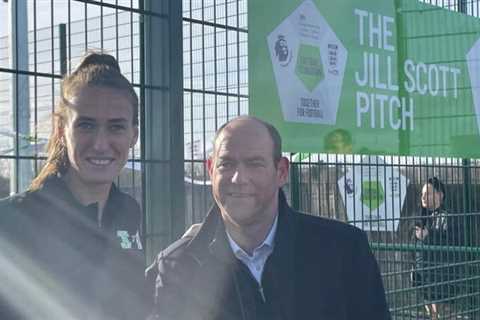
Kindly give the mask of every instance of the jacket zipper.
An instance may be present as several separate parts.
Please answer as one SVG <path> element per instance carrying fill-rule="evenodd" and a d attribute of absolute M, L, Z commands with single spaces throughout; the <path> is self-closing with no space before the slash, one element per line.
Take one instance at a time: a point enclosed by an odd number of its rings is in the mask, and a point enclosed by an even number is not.
<path fill-rule="evenodd" d="M 266 303 L 266 298 L 264 293 L 263 286 L 260 284 L 259 283 L 258 289 L 264 303 Z"/>

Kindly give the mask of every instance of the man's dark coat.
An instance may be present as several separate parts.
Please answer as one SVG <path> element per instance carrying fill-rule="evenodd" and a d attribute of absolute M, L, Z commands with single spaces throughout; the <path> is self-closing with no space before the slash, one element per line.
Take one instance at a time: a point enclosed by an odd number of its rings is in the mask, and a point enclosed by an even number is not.
<path fill-rule="evenodd" d="M 184 320 L 203 319 L 207 320 L 222 319 L 234 320 L 273 319 L 279 320 L 318 319 L 371 320 L 390 319 L 381 278 L 376 261 L 370 250 L 365 233 L 356 228 L 341 222 L 302 214 L 291 209 L 281 192 L 280 196 L 278 229 L 276 234 L 274 251 L 267 260 L 262 278 L 262 289 L 256 282 L 246 266 L 235 258 L 229 246 L 218 207 L 212 208 L 202 225 L 198 227 L 160 253 L 156 261 L 147 271 L 147 277 L 156 278 L 156 311 L 153 319 Z"/>

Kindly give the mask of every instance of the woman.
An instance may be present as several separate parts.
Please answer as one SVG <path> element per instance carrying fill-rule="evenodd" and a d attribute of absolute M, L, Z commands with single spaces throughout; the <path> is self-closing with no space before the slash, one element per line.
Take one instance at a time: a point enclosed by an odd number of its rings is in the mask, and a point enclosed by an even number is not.
<path fill-rule="evenodd" d="M 416 223 L 415 230 L 415 239 L 419 249 L 416 256 L 416 269 L 413 275 L 413 285 L 422 287 L 420 289 L 426 302 L 425 308 L 432 319 L 438 319 L 440 313 L 444 318 L 450 310 L 446 304 L 435 302 L 445 299 L 451 299 L 455 294 L 456 287 L 448 282 L 454 280 L 455 275 L 459 275 L 460 269 L 446 265 L 455 261 L 455 253 L 444 250 L 430 250 L 423 245 L 446 246 L 460 245 L 458 242 L 459 238 L 458 229 L 453 228 L 454 218 L 444 209 L 445 193 L 445 188 L 442 182 L 436 177 L 432 177 L 423 185 L 421 197 L 421 219 Z"/>
<path fill-rule="evenodd" d="M 126 163 L 130 148 L 135 145 L 138 135 L 138 98 L 131 84 L 121 73 L 118 63 L 112 56 L 101 53 L 89 53 L 74 72 L 63 80 L 60 101 L 54 117 L 54 126 L 49 142 L 46 164 L 32 183 L 28 191 L 1 201 L 0 208 L 1 247 L 0 252 L 0 319 L 141 319 L 145 300 L 143 284 L 144 259 L 139 233 L 141 217 L 139 206 L 134 199 L 123 193 L 112 183 Z"/>

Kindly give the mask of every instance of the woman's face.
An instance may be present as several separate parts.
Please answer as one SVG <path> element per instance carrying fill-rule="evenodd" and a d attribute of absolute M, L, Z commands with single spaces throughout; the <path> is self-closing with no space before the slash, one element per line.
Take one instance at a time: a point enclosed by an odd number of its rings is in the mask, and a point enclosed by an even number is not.
<path fill-rule="evenodd" d="M 442 203 L 443 197 L 443 193 L 435 190 L 432 184 L 425 184 L 422 189 L 422 195 L 421 197 L 422 207 L 433 210 L 439 208 Z"/>
<path fill-rule="evenodd" d="M 67 117 L 63 130 L 63 136 L 66 146 L 70 165 L 66 173 L 78 184 L 88 187 L 103 184 L 110 184 L 117 177 L 127 161 L 130 147 L 134 146 L 138 137 L 138 127 L 133 125 L 133 108 L 130 101 L 124 93 L 114 89 L 98 87 L 88 87 L 83 89 L 75 96 L 70 99 L 70 105 L 67 109 Z"/>

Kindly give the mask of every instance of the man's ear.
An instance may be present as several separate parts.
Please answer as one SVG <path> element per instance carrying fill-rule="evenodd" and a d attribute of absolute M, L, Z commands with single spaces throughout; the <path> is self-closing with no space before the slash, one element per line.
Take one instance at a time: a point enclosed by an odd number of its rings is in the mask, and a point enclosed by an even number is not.
<path fill-rule="evenodd" d="M 206 163 L 208 171 L 210 177 L 212 177 L 214 163 L 212 155 L 211 157 L 210 155 L 206 161 Z"/>
<path fill-rule="evenodd" d="M 285 157 L 281 157 L 277 163 L 277 175 L 279 187 L 281 187 L 286 184 L 289 174 L 289 160 Z"/>
<path fill-rule="evenodd" d="M 130 144 L 130 146 L 132 149 L 135 145 L 138 139 L 139 134 L 139 130 L 138 126 L 134 126 L 133 128 L 134 132 L 134 134 L 132 138 L 132 140 Z"/>

